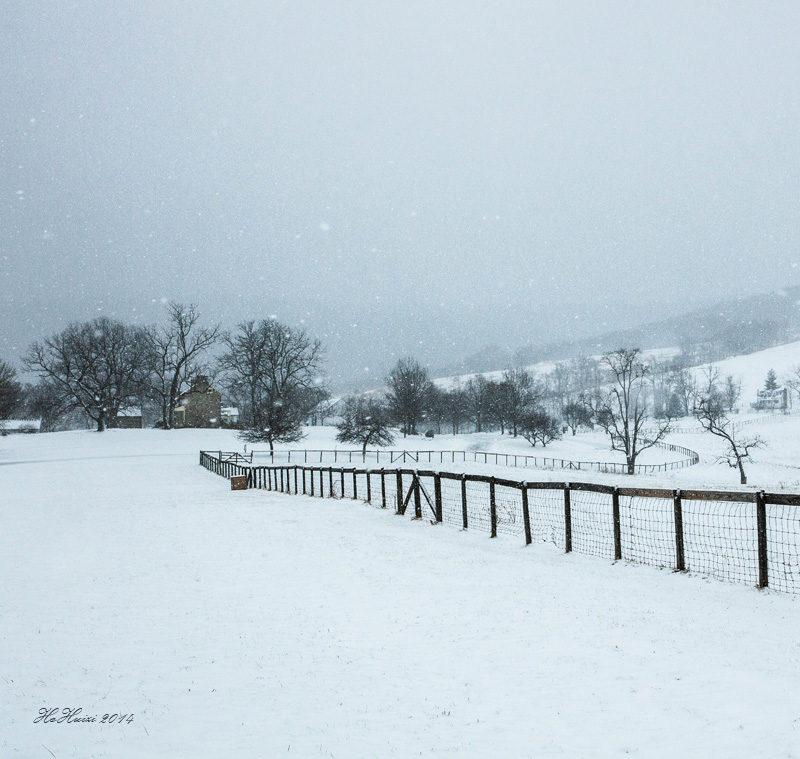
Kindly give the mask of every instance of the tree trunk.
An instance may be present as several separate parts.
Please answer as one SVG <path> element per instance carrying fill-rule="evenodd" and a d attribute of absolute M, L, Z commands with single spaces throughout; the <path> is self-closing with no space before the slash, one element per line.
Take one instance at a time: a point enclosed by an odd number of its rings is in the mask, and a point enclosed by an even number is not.
<path fill-rule="evenodd" d="M 105 415 L 101 413 L 97 420 L 97 431 L 102 432 L 106 430 Z"/>
<path fill-rule="evenodd" d="M 747 480 L 744 469 L 742 464 L 741 459 L 737 459 L 737 463 L 740 473 L 740 484 L 745 485 L 747 484 Z"/>
<path fill-rule="evenodd" d="M 173 377 L 170 387 L 170 391 L 168 403 L 166 426 L 168 429 L 172 429 L 174 425 L 174 409 L 177 404 L 177 398 L 179 387 L 181 369 L 178 369 Z"/>

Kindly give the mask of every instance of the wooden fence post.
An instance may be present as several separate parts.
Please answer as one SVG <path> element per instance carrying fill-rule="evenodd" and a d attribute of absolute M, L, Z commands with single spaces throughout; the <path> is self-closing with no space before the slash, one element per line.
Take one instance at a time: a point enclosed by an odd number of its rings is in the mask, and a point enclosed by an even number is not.
<path fill-rule="evenodd" d="M 334 499 L 335 495 L 333 483 L 333 468 L 329 466 L 329 497 Z"/>
<path fill-rule="evenodd" d="M 614 540 L 614 553 L 615 561 L 622 560 L 621 531 L 620 504 L 619 487 L 614 487 L 612 495 L 613 528 Z"/>
<path fill-rule="evenodd" d="M 402 511 L 403 499 L 403 487 L 402 474 L 400 470 L 396 470 L 396 482 L 397 498 L 396 513 L 400 515 Z"/>
<path fill-rule="evenodd" d="M 420 484 L 418 470 L 415 470 L 414 475 L 414 481 L 412 486 L 414 489 L 415 515 L 415 519 L 422 519 Z"/>
<path fill-rule="evenodd" d="M 766 504 L 764 491 L 759 491 L 756 495 L 757 529 L 758 545 L 758 588 L 764 588 L 768 587 L 768 565 L 767 540 Z"/>
<path fill-rule="evenodd" d="M 352 471 L 353 483 L 353 500 L 357 500 L 357 477 L 356 470 L 355 467 Z"/>
<path fill-rule="evenodd" d="M 532 541 L 529 510 L 529 503 L 527 482 L 523 482 L 521 486 L 522 502 L 522 506 L 526 545 L 530 545 Z"/>
<path fill-rule="evenodd" d="M 314 497 L 315 493 L 314 472 L 313 466 L 310 470 L 310 497 Z"/>
<path fill-rule="evenodd" d="M 387 504 L 386 501 L 386 492 L 385 473 L 384 468 L 381 468 L 381 490 L 382 504 L 382 508 L 385 509 Z"/>
<path fill-rule="evenodd" d="M 320 498 L 324 498 L 324 471 L 322 467 L 321 466 L 319 471 L 320 475 Z"/>
<path fill-rule="evenodd" d="M 677 488 L 674 492 L 674 518 L 676 546 L 676 571 L 685 571 L 684 534 L 683 526 L 682 503 L 681 490 Z"/>
<path fill-rule="evenodd" d="M 367 499 L 366 500 L 369 504 L 372 500 L 371 495 L 371 485 L 370 470 L 366 468 Z"/>
<path fill-rule="evenodd" d="M 495 478 L 491 476 L 489 485 L 490 487 L 490 508 L 491 530 L 491 537 L 493 538 L 497 537 L 497 515 L 495 493 Z"/>
<path fill-rule="evenodd" d="M 303 496 L 307 494 L 306 483 L 306 467 L 302 467 L 303 492 Z"/>
<path fill-rule="evenodd" d="M 572 551 L 572 530 L 571 507 L 571 491 L 570 484 L 566 483 L 564 494 L 564 505 L 565 527 L 565 552 L 568 553 Z"/>
<path fill-rule="evenodd" d="M 463 529 L 468 529 L 468 513 L 467 490 L 466 484 L 467 480 L 467 475 L 462 473 L 461 478 L 462 513 Z"/>
<path fill-rule="evenodd" d="M 439 523 L 443 522 L 442 515 L 443 510 L 441 484 L 441 477 L 437 472 L 434 476 L 435 503 L 436 521 Z"/>

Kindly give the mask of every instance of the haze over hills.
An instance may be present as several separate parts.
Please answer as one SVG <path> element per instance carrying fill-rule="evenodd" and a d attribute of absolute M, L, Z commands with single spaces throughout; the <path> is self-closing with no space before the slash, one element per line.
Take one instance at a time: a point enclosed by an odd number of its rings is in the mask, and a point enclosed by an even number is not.
<path fill-rule="evenodd" d="M 494 371 L 511 366 L 525 366 L 544 361 L 555 361 L 602 353 L 622 347 L 639 347 L 646 350 L 678 346 L 695 357 L 697 363 L 720 360 L 727 357 L 754 352 L 800 339 L 800 287 L 791 287 L 771 293 L 738 297 L 632 328 L 609 331 L 582 339 L 525 345 L 515 350 L 494 346 L 487 346 L 456 363 L 436 368 L 433 373 L 438 376 Z"/>

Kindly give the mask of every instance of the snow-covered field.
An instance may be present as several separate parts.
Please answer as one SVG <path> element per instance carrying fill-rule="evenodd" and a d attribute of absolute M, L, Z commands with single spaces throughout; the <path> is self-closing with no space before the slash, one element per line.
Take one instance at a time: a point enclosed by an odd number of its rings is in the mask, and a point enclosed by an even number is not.
<path fill-rule="evenodd" d="M 410 520 L 359 503 L 305 498 L 255 491 L 231 492 L 226 481 L 197 466 L 198 448 L 234 448 L 230 432 L 114 431 L 102 434 L 84 432 L 0 439 L 0 642 L 0 755 L 12 757 L 370 757 L 399 756 L 618 757 L 792 757 L 800 755 L 800 643 L 800 602 L 792 596 L 558 551 Z M 72 707 L 98 722 L 34 723 L 41 710 Z M 133 714 L 132 722 L 100 724 L 104 714 Z"/>

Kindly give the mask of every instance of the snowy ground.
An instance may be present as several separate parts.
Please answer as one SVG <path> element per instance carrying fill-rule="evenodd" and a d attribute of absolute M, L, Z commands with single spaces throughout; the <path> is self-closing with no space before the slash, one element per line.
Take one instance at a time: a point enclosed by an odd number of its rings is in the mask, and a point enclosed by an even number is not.
<path fill-rule="evenodd" d="M 0 439 L 0 567 L 0 755 L 12 757 L 362 757 L 407 756 L 524 757 L 800 757 L 800 643 L 800 600 L 790 596 L 577 555 L 410 520 L 364 505 L 251 491 L 231 493 L 226 482 L 197 466 L 197 448 L 229 447 L 230 433 L 114 431 Z M 41 708 L 80 708 L 97 723 L 33 724 Z M 103 714 L 134 714 L 132 723 L 100 725 Z"/>

